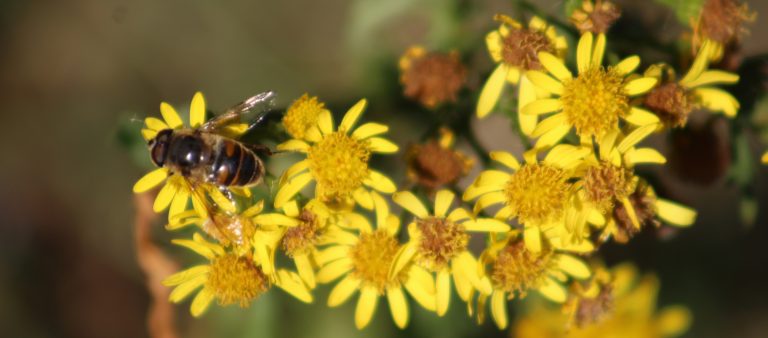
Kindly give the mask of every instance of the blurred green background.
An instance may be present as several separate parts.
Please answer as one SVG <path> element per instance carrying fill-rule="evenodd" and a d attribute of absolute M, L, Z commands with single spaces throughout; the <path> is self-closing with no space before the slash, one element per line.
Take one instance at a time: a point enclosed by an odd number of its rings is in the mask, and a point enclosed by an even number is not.
<path fill-rule="evenodd" d="M 370 100 L 366 118 L 392 124 L 391 138 L 403 145 L 418 141 L 425 123 L 418 108 L 400 97 L 396 60 L 409 45 L 418 44 L 446 51 L 455 48 L 463 50 L 470 71 L 468 89 L 476 91 L 491 66 L 482 38 L 496 24 L 490 19 L 495 12 L 516 13 L 511 1 L 283 1 L 125 1 L 105 0 L 33 1 L 0 1 L 0 145 L 4 156 L 0 170 L 0 328 L 4 337 L 147 337 L 146 317 L 150 301 L 134 249 L 132 184 L 145 172 L 117 140 L 118 130 L 131 120 L 157 114 L 160 101 L 167 101 L 184 110 L 195 91 L 204 91 L 210 109 L 217 112 L 254 93 L 271 89 L 279 93 L 279 105 L 286 105 L 305 92 L 318 96 L 338 113 L 363 96 Z M 694 227 L 659 239 L 659 233 L 646 232 L 626 246 L 611 245 L 603 253 L 609 263 L 632 259 L 645 271 L 657 271 L 662 281 L 660 304 L 684 303 L 692 309 L 695 318 L 688 337 L 764 337 L 768 329 L 768 253 L 768 212 L 758 212 L 752 227 L 742 224 L 742 195 L 729 178 L 729 125 L 716 118 L 693 144 L 703 146 L 692 168 L 672 169 L 669 165 L 652 172 L 667 194 L 699 210 L 699 219 Z M 249 309 L 213 307 L 203 319 L 190 319 L 186 304 L 176 307 L 181 337 L 386 337 L 395 335 L 421 337 L 507 337 L 489 322 L 477 327 L 457 301 L 444 319 L 413 306 L 410 327 L 398 332 L 381 302 L 373 323 L 361 333 L 353 325 L 354 301 L 336 310 L 324 306 L 328 288 L 319 288 L 313 305 L 304 305 L 278 291 L 269 292 Z M 686 30 L 669 9 L 653 2 L 617 1 L 625 10 L 624 29 L 654 31 L 669 42 Z M 496 116 L 472 125 L 487 148 L 520 151 L 504 117 Z M 767 1 L 746 1 L 759 15 L 744 40 L 743 55 L 750 56 L 768 52 Z M 764 167 L 747 163 L 755 178 L 747 183 L 760 210 L 768 210 L 768 188 Z M 376 164 L 400 180 L 405 176 L 400 155 Z M 544 12 L 563 18 L 561 1 L 535 1 Z M 765 147 L 756 135 L 748 135 L 746 153 L 760 154 Z M 155 235 L 160 246 L 168 247 L 168 237 L 158 226 Z M 664 154 L 673 152 L 666 137 L 655 139 Z M 651 53 L 649 60 L 664 59 Z"/>

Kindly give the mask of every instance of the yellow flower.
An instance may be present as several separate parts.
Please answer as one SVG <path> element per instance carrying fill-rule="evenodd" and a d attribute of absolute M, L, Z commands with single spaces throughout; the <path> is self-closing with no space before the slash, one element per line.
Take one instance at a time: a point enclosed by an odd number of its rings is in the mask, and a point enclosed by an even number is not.
<path fill-rule="evenodd" d="M 762 155 L 761 160 L 761 162 L 764 164 L 768 164 L 768 152 L 766 152 Z"/>
<path fill-rule="evenodd" d="M 447 312 L 450 301 L 451 275 L 460 297 L 467 302 L 474 288 L 486 294 L 491 294 L 491 284 L 487 281 L 481 281 L 477 273 L 477 261 L 468 249 L 469 232 L 502 233 L 510 230 L 509 225 L 498 220 L 486 218 L 473 219 L 470 213 L 462 208 L 451 209 L 455 195 L 446 189 L 436 192 L 434 212 L 430 213 L 425 205 L 411 192 L 398 192 L 391 197 L 396 203 L 417 217 L 408 227 L 410 240 L 398 254 L 391 274 L 399 272 L 401 268 L 412 262 L 428 270 L 436 273 L 436 312 L 441 317 Z"/>
<path fill-rule="evenodd" d="M 516 296 L 525 297 L 529 291 L 535 291 L 553 302 L 562 303 L 566 301 L 568 293 L 566 289 L 562 284 L 568 280 L 569 276 L 578 279 L 585 279 L 590 277 L 591 273 L 589 267 L 580 259 L 574 256 L 554 250 L 546 245 L 540 253 L 530 251 L 525 244 L 521 241 L 517 232 L 510 232 L 506 238 L 497 241 L 492 236 L 490 247 L 483 252 L 480 258 L 481 264 L 490 266 L 487 272 L 493 286 L 493 292 L 490 296 L 490 306 L 492 318 L 499 328 L 504 329 L 508 326 L 507 310 L 507 300 Z M 478 299 L 478 315 L 481 320 L 485 317 L 485 305 L 489 296 L 481 294 Z"/>
<path fill-rule="evenodd" d="M 490 152 L 491 158 L 509 169 L 511 173 L 499 170 L 486 170 L 479 175 L 471 186 L 466 189 L 462 199 L 467 201 L 477 198 L 474 208 L 475 212 L 500 204 L 503 206 L 494 214 L 496 219 L 506 220 L 516 218 L 524 227 L 525 243 L 530 251 L 541 252 L 541 230 L 552 228 L 561 228 L 563 225 L 570 195 L 573 189 L 570 180 L 575 174 L 574 169 L 580 159 L 588 153 L 589 149 L 567 145 L 559 145 L 551 150 L 541 163 L 536 158 L 536 153 L 530 152 L 526 154 L 526 163 L 521 165 L 512 154 L 505 152 Z"/>
<path fill-rule="evenodd" d="M 205 216 L 208 211 L 206 195 L 210 196 L 221 209 L 230 212 L 235 212 L 235 205 L 225 197 L 216 185 L 199 182 L 191 182 L 178 173 L 171 173 L 168 168 L 162 167 L 150 172 L 138 180 L 133 187 L 134 193 L 141 193 L 149 190 L 165 182 L 165 184 L 156 197 L 153 208 L 157 212 L 161 212 L 170 206 L 169 217 L 184 211 L 191 196 L 194 208 Z M 183 121 L 174 108 L 167 103 L 161 102 L 160 109 L 163 120 L 153 117 L 145 118 L 145 127 L 141 132 L 146 141 L 153 139 L 159 131 L 167 129 L 181 129 L 185 128 Z M 197 128 L 205 122 L 205 100 L 202 93 L 197 92 L 192 99 L 189 112 L 189 119 L 191 128 Z M 240 125 L 228 126 L 234 134 L 246 130 Z M 233 189 L 233 191 L 249 196 L 250 192 L 246 189 Z"/>
<path fill-rule="evenodd" d="M 557 113 L 541 121 L 532 133 L 532 137 L 541 137 L 536 144 L 536 148 L 545 148 L 557 144 L 573 127 L 584 143 L 591 143 L 593 136 L 600 137 L 609 132 L 619 129 L 619 121 L 622 119 L 631 124 L 639 126 L 658 122 L 658 117 L 633 106 L 631 99 L 652 89 L 658 81 L 653 77 L 626 78 L 640 65 L 640 57 L 631 56 L 623 60 L 616 65 L 605 68 L 602 64 L 606 43 L 604 34 L 599 34 L 593 44 L 593 33 L 584 33 L 580 39 L 577 49 L 578 76 L 574 77 L 561 60 L 547 52 L 541 52 L 538 57 L 543 66 L 552 76 L 540 71 L 529 71 L 525 74 L 540 89 L 558 97 L 537 99 L 522 108 L 521 113 L 536 116 L 555 112 Z"/>
<path fill-rule="evenodd" d="M 650 92 L 644 99 L 644 105 L 657 115 L 668 128 L 684 126 L 691 111 L 700 106 L 714 112 L 721 112 L 730 118 L 736 116 L 740 104 L 730 93 L 712 86 L 719 84 L 733 84 L 738 82 L 739 76 L 735 74 L 719 70 L 707 70 L 709 62 L 707 57 L 716 46 L 707 40 L 701 47 L 691 67 L 683 78 L 676 82 L 674 72 L 666 65 L 654 65 L 645 72 L 645 76 L 653 77 L 659 80 L 661 84 Z M 667 77 L 666 81 L 662 82 Z"/>
<path fill-rule="evenodd" d="M 531 133 L 537 122 L 536 116 L 519 114 L 520 108 L 533 101 L 541 94 L 525 75 L 525 71 L 541 69 L 542 63 L 538 56 L 539 52 L 547 52 L 551 55 L 563 56 L 567 47 L 565 38 L 557 34 L 554 28 L 538 17 L 533 17 L 526 28 L 516 21 L 504 15 L 496 15 L 494 19 L 501 22 L 499 29 L 491 32 L 486 37 L 486 43 L 491 57 L 498 65 L 486 81 L 479 97 L 476 110 L 478 117 L 482 118 L 489 114 L 496 105 L 506 83 L 519 84 L 518 105 L 518 117 L 521 130 L 527 135 Z"/>
<path fill-rule="evenodd" d="M 295 100 L 287 110 L 282 122 L 287 132 L 295 139 L 304 139 L 309 135 L 319 136 L 320 132 L 317 126 L 318 119 L 322 113 L 329 112 L 325 107 L 325 103 L 319 101 L 317 97 L 311 97 L 305 93 L 299 99 Z"/>
<path fill-rule="evenodd" d="M 431 311 L 435 311 L 435 283 L 431 275 L 424 269 L 412 264 L 405 267 L 397 273 L 389 274 L 401 245 L 396 241 L 400 226 L 397 217 L 389 213 L 387 202 L 377 193 L 372 193 L 376 214 L 376 230 L 363 217 L 357 227 L 360 231 L 359 236 L 347 231 L 340 230 L 330 233 L 332 245 L 318 254 L 318 262 L 324 265 L 317 274 L 318 283 L 328 283 L 344 276 L 331 291 L 328 300 L 329 307 L 336 307 L 347 301 L 355 291 L 360 291 L 355 313 L 356 328 L 361 329 L 368 325 L 375 311 L 380 296 L 386 296 L 394 322 L 400 328 L 404 328 L 408 323 L 409 311 L 403 288 L 423 307 Z"/>
<path fill-rule="evenodd" d="M 262 214 L 255 217 L 253 221 L 263 228 L 256 235 L 260 240 L 256 250 L 257 256 L 264 261 L 272 261 L 276 251 L 280 250 L 293 260 L 296 266 L 298 274 L 310 289 L 314 289 L 316 285 L 317 246 L 327 243 L 329 239 L 327 233 L 332 226 L 330 218 L 330 213 L 326 206 L 316 200 L 310 200 L 301 210 L 295 200 L 285 204 L 280 212 Z M 275 270 L 269 267 L 265 270 Z"/>
<path fill-rule="evenodd" d="M 255 299 L 275 285 L 303 302 L 311 303 L 313 299 L 310 293 L 296 273 L 285 270 L 278 270 L 275 275 L 268 275 L 262 270 L 261 263 L 249 255 L 240 255 L 226 251 L 222 246 L 205 241 L 199 234 L 195 234 L 192 240 L 174 240 L 173 243 L 183 246 L 208 259 L 209 263 L 195 266 L 172 275 L 162 282 L 165 286 L 175 286 L 169 298 L 172 302 L 177 303 L 183 300 L 196 290 L 201 289 L 194 298 L 190 309 L 193 316 L 198 317 L 204 312 L 215 298 L 221 306 L 236 303 L 245 308 Z"/>
<path fill-rule="evenodd" d="M 366 106 L 366 100 L 361 100 L 346 113 L 337 130 L 334 130 L 331 112 L 325 111 L 320 114 L 317 125 L 320 131 L 319 135 L 307 134 L 307 140 L 293 139 L 277 146 L 279 150 L 293 151 L 305 153 L 307 158 L 291 166 L 281 177 L 279 189 L 275 198 L 275 207 L 280 208 L 312 181 L 316 182 L 315 197 L 325 203 L 335 204 L 339 203 L 343 204 L 352 199 L 367 209 L 372 209 L 372 201 L 370 193 L 364 186 L 386 193 L 392 193 L 397 189 L 391 179 L 379 172 L 369 168 L 370 156 L 375 153 L 395 153 L 399 147 L 387 139 L 377 136 L 388 131 L 387 125 L 375 123 L 367 123 L 353 130 L 353 128 Z"/>
<path fill-rule="evenodd" d="M 196 209 L 189 210 L 175 214 L 171 217 L 166 229 L 171 231 L 181 229 L 191 225 L 196 225 L 208 235 L 224 247 L 231 248 L 235 252 L 239 254 L 244 254 L 253 249 L 254 241 L 254 235 L 256 234 L 257 226 L 254 222 L 254 217 L 258 215 L 263 210 L 264 202 L 261 200 L 239 214 L 233 214 L 216 210 L 206 215 L 202 214 Z"/>
<path fill-rule="evenodd" d="M 427 52 L 422 46 L 414 46 L 409 48 L 399 60 L 400 80 L 404 87 L 404 95 L 409 98 L 417 100 L 424 106 L 428 108 L 434 108 L 444 103 L 456 102 L 458 93 L 466 82 L 466 68 L 462 63 L 458 52 L 454 51 L 449 53 Z"/>
<path fill-rule="evenodd" d="M 635 268 L 627 264 L 622 264 L 612 269 L 608 280 L 592 281 L 580 293 L 570 300 L 564 311 L 560 309 L 554 309 L 544 304 L 539 304 L 517 321 L 513 330 L 516 337 L 566 338 L 599 337 L 658 338 L 668 338 L 680 336 L 687 331 L 691 321 L 691 312 L 683 306 L 677 305 L 668 306 L 660 311 L 656 310 L 659 281 L 654 275 L 648 274 L 639 279 Z M 579 321 L 573 321 L 580 316 L 585 320 L 579 326 Z M 568 325 L 574 322 L 578 325 Z"/>

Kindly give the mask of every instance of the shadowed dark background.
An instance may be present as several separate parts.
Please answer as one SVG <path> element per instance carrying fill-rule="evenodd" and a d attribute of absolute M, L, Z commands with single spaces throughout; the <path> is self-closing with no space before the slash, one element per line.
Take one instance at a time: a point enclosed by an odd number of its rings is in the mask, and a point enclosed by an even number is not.
<path fill-rule="evenodd" d="M 146 314 L 151 300 L 135 258 L 133 222 L 135 211 L 131 187 L 144 171 L 116 138 L 122 124 L 158 113 L 159 102 L 167 101 L 184 111 L 195 90 L 204 91 L 210 110 L 218 111 L 258 91 L 277 90 L 280 105 L 286 105 L 305 92 L 318 96 L 338 113 L 363 96 L 370 102 L 365 118 L 391 124 L 390 137 L 402 145 L 417 141 L 425 124 L 414 105 L 401 99 L 396 70 L 397 58 L 410 44 L 424 44 L 432 48 L 473 50 L 466 58 L 470 66 L 470 89 L 476 90 L 491 67 L 483 42 L 484 33 L 496 26 L 490 19 L 495 12 L 513 13 L 512 2 L 410 1 L 190 1 L 117 1 L 113 0 L 0 1 L 0 146 L 4 155 L 0 171 L 0 326 L 7 337 L 147 337 Z M 699 210 L 699 220 L 692 228 L 658 239 L 658 232 L 646 232 L 626 246 L 608 246 L 603 254 L 609 263 L 632 259 L 645 271 L 657 271 L 662 281 L 660 304 L 686 303 L 695 317 L 688 337 L 762 337 L 768 329 L 768 292 L 765 281 L 768 264 L 768 213 L 759 211 L 752 227 L 741 224 L 741 192 L 725 177 L 729 165 L 728 126 L 718 118 L 688 135 L 699 151 L 682 151 L 682 163 L 651 171 L 665 193 Z M 336 310 L 324 306 L 328 288 L 319 288 L 313 305 L 304 305 L 277 291 L 269 292 L 247 310 L 214 307 L 200 321 L 189 318 L 188 303 L 176 307 L 181 337 L 311 337 L 438 336 L 442 337 L 507 336 L 488 323 L 476 326 L 456 301 L 446 318 L 439 318 L 413 306 L 410 328 L 399 332 L 391 322 L 387 308 L 381 304 L 370 327 L 359 333 L 353 325 L 354 301 Z M 646 2 L 616 1 L 625 8 L 624 29 L 652 30 L 672 39 L 685 29 L 665 7 Z M 473 124 L 486 148 L 520 150 L 505 118 L 497 116 Z M 746 1 L 759 15 L 743 40 L 745 57 L 768 52 L 767 1 Z M 767 169 L 754 165 L 753 193 L 759 210 L 768 210 Z M 402 156 L 378 162 L 399 181 L 403 179 Z M 158 227 L 152 236 L 174 256 L 180 252 L 167 244 L 169 237 Z M 536 1 L 545 12 L 562 17 L 560 2 Z M 665 155 L 675 155 L 669 137 L 655 140 Z M 756 156 L 766 148 L 751 134 L 748 150 Z"/>

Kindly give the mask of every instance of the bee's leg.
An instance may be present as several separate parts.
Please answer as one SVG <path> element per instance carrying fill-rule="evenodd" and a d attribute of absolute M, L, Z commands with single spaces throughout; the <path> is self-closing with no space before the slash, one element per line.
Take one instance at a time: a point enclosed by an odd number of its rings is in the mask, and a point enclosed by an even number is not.
<path fill-rule="evenodd" d="M 249 144 L 248 146 L 250 150 L 251 150 L 257 154 L 257 155 L 272 156 L 274 153 L 270 148 L 265 145 L 261 144 Z"/>

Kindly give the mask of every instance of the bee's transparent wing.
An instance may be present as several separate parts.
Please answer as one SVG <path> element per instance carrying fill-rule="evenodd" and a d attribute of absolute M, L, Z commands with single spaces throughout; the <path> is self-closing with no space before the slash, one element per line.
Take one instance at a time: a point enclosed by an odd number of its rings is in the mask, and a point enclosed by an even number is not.
<path fill-rule="evenodd" d="M 223 113 L 214 117 L 201 126 L 202 130 L 208 132 L 215 132 L 229 125 L 240 123 L 247 124 L 249 129 L 265 121 L 267 116 L 276 113 L 274 102 L 276 95 L 272 90 L 267 92 L 259 93 L 228 109 Z"/>

